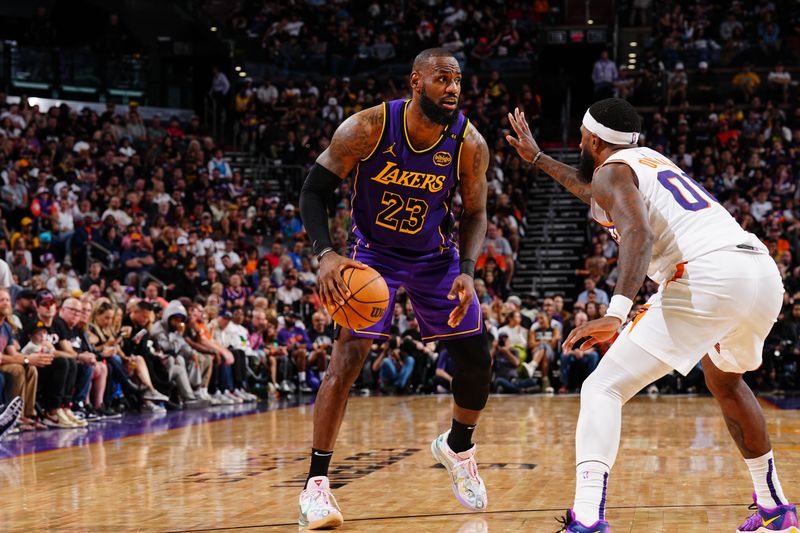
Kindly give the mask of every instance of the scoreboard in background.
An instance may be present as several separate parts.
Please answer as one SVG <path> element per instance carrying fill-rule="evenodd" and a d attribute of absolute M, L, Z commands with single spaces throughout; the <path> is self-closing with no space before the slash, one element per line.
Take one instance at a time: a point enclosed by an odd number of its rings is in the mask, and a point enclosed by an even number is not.
<path fill-rule="evenodd" d="M 592 45 L 605 44 L 610 42 L 611 33 L 607 26 L 594 26 L 590 25 L 581 27 L 556 27 L 550 28 L 545 31 L 545 39 L 547 45 L 588 44 Z"/>

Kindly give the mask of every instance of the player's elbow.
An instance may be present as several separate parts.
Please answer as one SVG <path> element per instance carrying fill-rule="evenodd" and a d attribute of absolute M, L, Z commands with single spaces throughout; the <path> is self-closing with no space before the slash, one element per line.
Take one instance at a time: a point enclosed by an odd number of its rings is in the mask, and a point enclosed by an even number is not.
<path fill-rule="evenodd" d="M 655 237 L 648 225 L 634 229 L 631 231 L 629 236 L 626 240 L 630 243 L 633 248 L 643 254 L 651 252 Z"/>

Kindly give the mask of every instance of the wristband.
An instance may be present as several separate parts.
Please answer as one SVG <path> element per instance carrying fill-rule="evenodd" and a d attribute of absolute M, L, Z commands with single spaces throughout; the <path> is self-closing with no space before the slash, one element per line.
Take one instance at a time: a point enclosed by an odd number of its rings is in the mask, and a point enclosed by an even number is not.
<path fill-rule="evenodd" d="M 475 261 L 470 259 L 462 259 L 459 264 L 460 272 L 461 274 L 465 274 L 469 276 L 474 278 Z"/>
<path fill-rule="evenodd" d="M 633 304 L 632 300 L 621 294 L 617 294 L 612 297 L 605 316 L 611 316 L 617 318 L 624 323 L 627 319 Z"/>
<path fill-rule="evenodd" d="M 537 163 L 539 159 L 543 154 L 543 151 L 540 150 L 535 156 L 531 162 L 531 166 L 535 168 Z"/>
<path fill-rule="evenodd" d="M 317 259 L 318 263 L 322 259 L 324 255 L 330 252 L 332 252 L 335 250 L 331 247 L 326 247 L 318 254 L 317 255 Z"/>

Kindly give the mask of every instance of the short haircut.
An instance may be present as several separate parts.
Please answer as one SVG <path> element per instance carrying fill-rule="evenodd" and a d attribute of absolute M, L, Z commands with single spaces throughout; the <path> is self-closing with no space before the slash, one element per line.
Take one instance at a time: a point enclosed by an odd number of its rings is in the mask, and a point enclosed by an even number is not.
<path fill-rule="evenodd" d="M 415 58 L 412 67 L 414 71 L 421 69 L 423 65 L 432 59 L 438 57 L 446 57 L 455 58 L 455 56 L 449 51 L 443 48 L 430 48 L 420 52 Z"/>
<path fill-rule="evenodd" d="M 594 103 L 589 107 L 589 112 L 594 119 L 601 124 L 616 131 L 641 133 L 641 120 L 639 115 L 633 106 L 625 100 L 620 98 L 608 98 Z"/>

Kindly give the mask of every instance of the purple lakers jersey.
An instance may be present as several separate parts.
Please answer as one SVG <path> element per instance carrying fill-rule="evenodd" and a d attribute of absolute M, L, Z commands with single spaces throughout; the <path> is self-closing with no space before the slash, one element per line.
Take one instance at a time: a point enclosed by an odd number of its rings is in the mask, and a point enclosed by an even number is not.
<path fill-rule="evenodd" d="M 371 248 L 391 250 L 400 255 L 421 255 L 436 250 L 443 250 L 453 245 L 450 234 L 453 222 L 450 205 L 457 184 L 461 149 L 468 121 L 461 113 L 432 146 L 418 150 L 412 147 L 406 125 L 406 113 L 410 100 L 396 100 L 384 103 L 384 124 L 380 140 L 371 154 L 356 166 L 351 206 L 353 225 L 351 235 L 354 244 Z"/>

